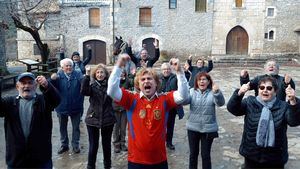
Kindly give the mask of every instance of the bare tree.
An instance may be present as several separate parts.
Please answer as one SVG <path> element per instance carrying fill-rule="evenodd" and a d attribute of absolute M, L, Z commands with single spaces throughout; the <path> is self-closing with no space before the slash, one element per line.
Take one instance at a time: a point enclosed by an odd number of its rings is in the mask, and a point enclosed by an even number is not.
<path fill-rule="evenodd" d="M 47 20 L 49 14 L 53 8 L 53 4 L 54 6 L 58 0 L 7 0 L 6 3 L 7 8 L 9 12 L 9 14 L 13 21 L 16 27 L 17 28 L 21 29 L 29 33 L 35 41 L 41 55 L 41 59 L 42 63 L 46 63 L 48 59 L 50 51 L 48 46 L 47 43 L 43 43 L 40 36 L 40 31 L 44 24 Z"/>

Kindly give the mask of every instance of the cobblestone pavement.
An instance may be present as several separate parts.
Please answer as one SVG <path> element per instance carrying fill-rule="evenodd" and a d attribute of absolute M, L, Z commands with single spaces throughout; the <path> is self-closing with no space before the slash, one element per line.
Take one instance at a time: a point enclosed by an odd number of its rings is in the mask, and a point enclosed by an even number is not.
<path fill-rule="evenodd" d="M 235 169 L 239 168 L 243 162 L 243 157 L 239 155 L 238 150 L 241 138 L 243 126 L 243 117 L 236 117 L 227 112 L 226 105 L 217 109 L 217 117 L 219 124 L 219 138 L 215 139 L 212 146 L 211 156 L 212 160 L 212 168 L 217 169 Z M 57 155 L 57 151 L 60 145 L 59 138 L 58 119 L 57 121 L 56 113 L 53 113 L 53 120 L 54 124 L 52 141 L 53 143 L 53 157 L 54 167 L 57 169 L 84 169 L 87 163 L 88 143 L 86 127 L 84 123 L 80 123 L 81 133 L 81 139 L 80 143 L 81 149 L 81 154 L 73 154 L 71 151 L 62 155 Z M 168 151 L 168 158 L 169 168 L 176 169 L 183 169 L 188 168 L 189 150 L 188 145 L 187 134 L 185 125 L 188 114 L 188 107 L 185 107 L 186 113 L 184 119 L 180 120 L 176 119 L 174 137 L 173 141 L 177 150 L 172 151 Z M 240 67 L 226 67 L 222 68 L 214 68 L 211 74 L 214 81 L 220 88 L 225 96 L 226 104 L 234 89 L 239 88 L 239 73 L 242 68 Z M 299 168 L 300 164 L 300 144 L 298 140 L 300 140 L 300 127 L 288 128 L 289 148 L 290 157 L 285 169 L 292 169 Z M 286 73 L 291 75 L 296 83 L 297 91 L 297 95 L 300 96 L 300 67 L 282 67 L 280 71 L 281 76 Z M 112 164 L 114 169 L 123 169 L 127 168 L 127 153 L 123 152 L 118 154 L 112 153 Z M 0 140 L 0 168 L 5 168 L 5 145 L 3 125 L 3 119 L 0 119 L 0 131 L 1 135 Z M 102 169 L 103 167 L 102 147 L 100 142 L 97 164 L 97 168 Z M 249 72 L 251 77 L 262 73 L 262 68 L 254 67 L 249 68 L 245 67 Z M 16 90 L 10 90 L 3 93 L 8 94 L 16 93 Z M 88 106 L 88 99 L 86 96 L 85 101 L 85 110 Z M 69 136 L 71 136 L 71 126 L 69 122 Z M 201 158 L 199 155 L 199 168 L 201 168 Z"/>

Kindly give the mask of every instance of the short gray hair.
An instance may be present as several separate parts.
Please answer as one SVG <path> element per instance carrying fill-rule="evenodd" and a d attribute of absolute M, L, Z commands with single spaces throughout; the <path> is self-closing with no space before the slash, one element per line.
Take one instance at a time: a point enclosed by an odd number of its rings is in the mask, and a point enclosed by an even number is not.
<path fill-rule="evenodd" d="M 164 62 L 163 64 L 162 62 L 161 69 L 165 66 L 168 66 L 166 67 L 171 68 L 170 63 L 166 62 Z"/>
<path fill-rule="evenodd" d="M 63 66 L 67 63 L 71 63 L 72 66 L 74 64 L 72 60 L 69 58 L 64 58 L 66 59 L 62 59 L 60 62 L 60 66 L 63 67 L 65 67 Z"/>

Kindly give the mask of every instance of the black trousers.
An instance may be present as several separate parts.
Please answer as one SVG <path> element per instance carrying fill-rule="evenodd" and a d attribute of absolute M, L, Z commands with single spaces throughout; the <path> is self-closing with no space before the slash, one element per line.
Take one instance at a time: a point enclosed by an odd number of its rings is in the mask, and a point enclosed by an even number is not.
<path fill-rule="evenodd" d="M 98 149 L 99 145 L 100 129 L 96 127 L 90 126 L 87 125 L 88 134 L 89 138 L 89 144 L 88 161 L 87 168 L 91 169 L 95 169 L 96 168 L 95 164 L 96 162 Z M 101 128 L 101 131 L 102 143 L 104 168 L 107 169 L 111 168 L 111 143 L 112 133 L 114 125 L 109 125 L 111 126 L 106 126 Z"/>
<path fill-rule="evenodd" d="M 130 162 L 128 160 L 128 169 L 168 169 L 168 165 L 167 161 L 161 162 L 163 163 L 149 165 L 141 164 Z"/>
<path fill-rule="evenodd" d="M 190 151 L 189 162 L 189 169 L 197 169 L 198 164 L 198 160 L 200 141 L 201 143 L 201 149 L 202 165 L 202 169 L 211 169 L 211 155 L 210 155 L 212 143 L 213 143 L 213 139 L 218 136 L 217 132 L 211 133 L 202 133 L 190 130 L 187 130 L 188 134 L 189 147 Z"/>
<path fill-rule="evenodd" d="M 276 162 L 272 162 L 267 164 L 268 163 L 259 163 L 255 161 L 251 160 L 247 158 L 245 158 L 245 161 L 244 166 L 240 167 L 243 169 L 263 169 L 267 168 L 278 169 L 284 169 L 284 164 L 276 164 Z"/>

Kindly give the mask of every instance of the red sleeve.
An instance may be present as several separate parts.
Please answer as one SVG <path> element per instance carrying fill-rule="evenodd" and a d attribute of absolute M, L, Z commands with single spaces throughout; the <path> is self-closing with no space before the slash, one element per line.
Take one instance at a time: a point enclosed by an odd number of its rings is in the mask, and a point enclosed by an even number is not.
<path fill-rule="evenodd" d="M 166 94 L 166 98 L 167 110 L 170 110 L 178 106 L 175 102 L 174 97 L 174 91 L 170 91 L 172 92 L 167 92 Z"/>
<path fill-rule="evenodd" d="M 122 92 L 122 97 L 120 101 L 115 103 L 117 103 L 117 104 L 121 106 L 127 110 L 129 110 L 133 102 L 134 98 L 134 94 L 123 88 L 121 88 Z"/>

